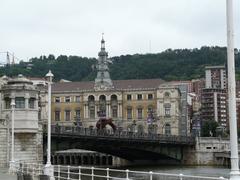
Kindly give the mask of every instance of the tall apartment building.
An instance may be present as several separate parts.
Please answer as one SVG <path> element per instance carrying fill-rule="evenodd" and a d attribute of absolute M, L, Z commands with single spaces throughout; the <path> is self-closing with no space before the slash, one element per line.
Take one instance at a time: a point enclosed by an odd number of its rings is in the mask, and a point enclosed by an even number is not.
<path fill-rule="evenodd" d="M 226 89 L 226 70 L 225 66 L 206 66 L 205 69 L 205 75 L 206 81 L 205 88 L 220 89 Z"/>
<path fill-rule="evenodd" d="M 226 78 L 226 73 L 225 66 L 207 66 L 205 69 L 205 76 L 206 80 L 205 87 L 202 91 L 202 96 L 201 101 L 202 105 L 201 112 L 201 116 L 203 121 L 214 120 L 219 123 L 222 127 L 227 128 L 228 124 L 228 120 L 227 115 L 228 114 L 227 109 L 227 99 Z"/>

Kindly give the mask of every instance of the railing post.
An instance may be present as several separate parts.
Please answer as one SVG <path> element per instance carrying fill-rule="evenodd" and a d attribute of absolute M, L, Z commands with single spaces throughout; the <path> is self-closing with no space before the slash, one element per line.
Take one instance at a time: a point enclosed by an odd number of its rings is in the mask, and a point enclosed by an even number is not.
<path fill-rule="evenodd" d="M 183 178 L 183 174 L 179 174 L 179 179 L 182 180 Z"/>
<path fill-rule="evenodd" d="M 67 168 L 68 168 L 67 172 L 68 176 L 67 179 L 70 180 L 70 166 L 68 164 Z"/>
<path fill-rule="evenodd" d="M 58 165 L 58 180 L 60 180 L 60 165 Z"/>
<path fill-rule="evenodd" d="M 128 180 L 129 178 L 129 170 L 127 168 L 126 173 L 126 179 Z"/>
<path fill-rule="evenodd" d="M 107 168 L 107 180 L 109 180 L 109 168 Z"/>
<path fill-rule="evenodd" d="M 153 172 L 151 171 L 149 172 L 150 176 L 150 180 L 152 180 L 152 176 Z"/>
<path fill-rule="evenodd" d="M 92 176 L 92 180 L 94 180 L 94 167 L 91 168 L 92 171 L 91 176 Z"/>
<path fill-rule="evenodd" d="M 81 166 L 77 167 L 79 168 L 79 180 L 81 180 Z"/>

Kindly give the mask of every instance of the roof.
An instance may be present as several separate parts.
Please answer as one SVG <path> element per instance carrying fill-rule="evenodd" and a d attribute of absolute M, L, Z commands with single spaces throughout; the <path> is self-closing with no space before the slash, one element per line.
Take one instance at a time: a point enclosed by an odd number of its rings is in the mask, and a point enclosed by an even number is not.
<path fill-rule="evenodd" d="M 165 82 L 164 80 L 160 79 L 139 79 L 141 80 L 135 79 L 136 80 L 131 79 L 133 80 L 112 80 L 114 88 L 113 90 L 117 90 L 144 89 L 155 89 Z M 54 92 L 62 92 L 67 91 L 71 92 L 82 91 L 93 91 L 94 87 L 94 81 L 88 81 L 86 82 L 68 82 L 54 83 L 52 86 L 53 93 Z"/>
<path fill-rule="evenodd" d="M 205 69 L 223 69 L 227 68 L 223 65 L 219 65 L 215 66 L 205 66 Z"/>

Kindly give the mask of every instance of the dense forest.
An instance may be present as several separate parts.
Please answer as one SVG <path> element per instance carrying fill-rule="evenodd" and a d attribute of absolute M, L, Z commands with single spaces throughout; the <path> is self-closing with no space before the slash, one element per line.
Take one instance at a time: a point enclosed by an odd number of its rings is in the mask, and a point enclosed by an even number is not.
<path fill-rule="evenodd" d="M 227 54 L 225 47 L 208 47 L 204 46 L 199 49 L 177 49 L 175 50 L 169 49 L 160 53 L 154 54 L 144 54 L 124 55 L 110 58 L 113 64 L 109 64 L 111 79 L 138 79 L 161 78 L 165 80 L 186 80 L 204 77 L 204 67 L 207 65 L 222 65 L 226 64 Z M 95 62 L 96 64 L 96 59 L 76 56 L 69 56 L 61 55 L 57 57 L 51 55 L 31 58 L 29 62 L 21 62 L 15 65 L 0 67 L 0 75 L 14 76 L 20 74 L 30 77 L 44 77 L 50 68 L 54 74 L 54 80 L 56 81 L 61 79 L 65 79 L 73 81 L 81 81 L 94 80 L 96 73 Z M 237 78 L 240 79 L 240 51 L 235 49 L 236 69 Z"/>

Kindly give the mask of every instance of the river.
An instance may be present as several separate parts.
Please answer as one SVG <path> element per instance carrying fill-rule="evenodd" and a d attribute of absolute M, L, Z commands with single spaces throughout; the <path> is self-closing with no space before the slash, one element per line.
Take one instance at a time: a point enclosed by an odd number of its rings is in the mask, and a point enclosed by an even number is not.
<path fill-rule="evenodd" d="M 123 167 L 120 169 L 125 169 L 141 171 L 149 171 L 166 173 L 175 174 L 194 175 L 207 176 L 211 176 L 218 177 L 222 176 L 226 178 L 230 177 L 229 176 L 230 170 L 228 167 L 216 166 L 161 166 L 157 165 L 159 166 L 135 166 Z"/>

